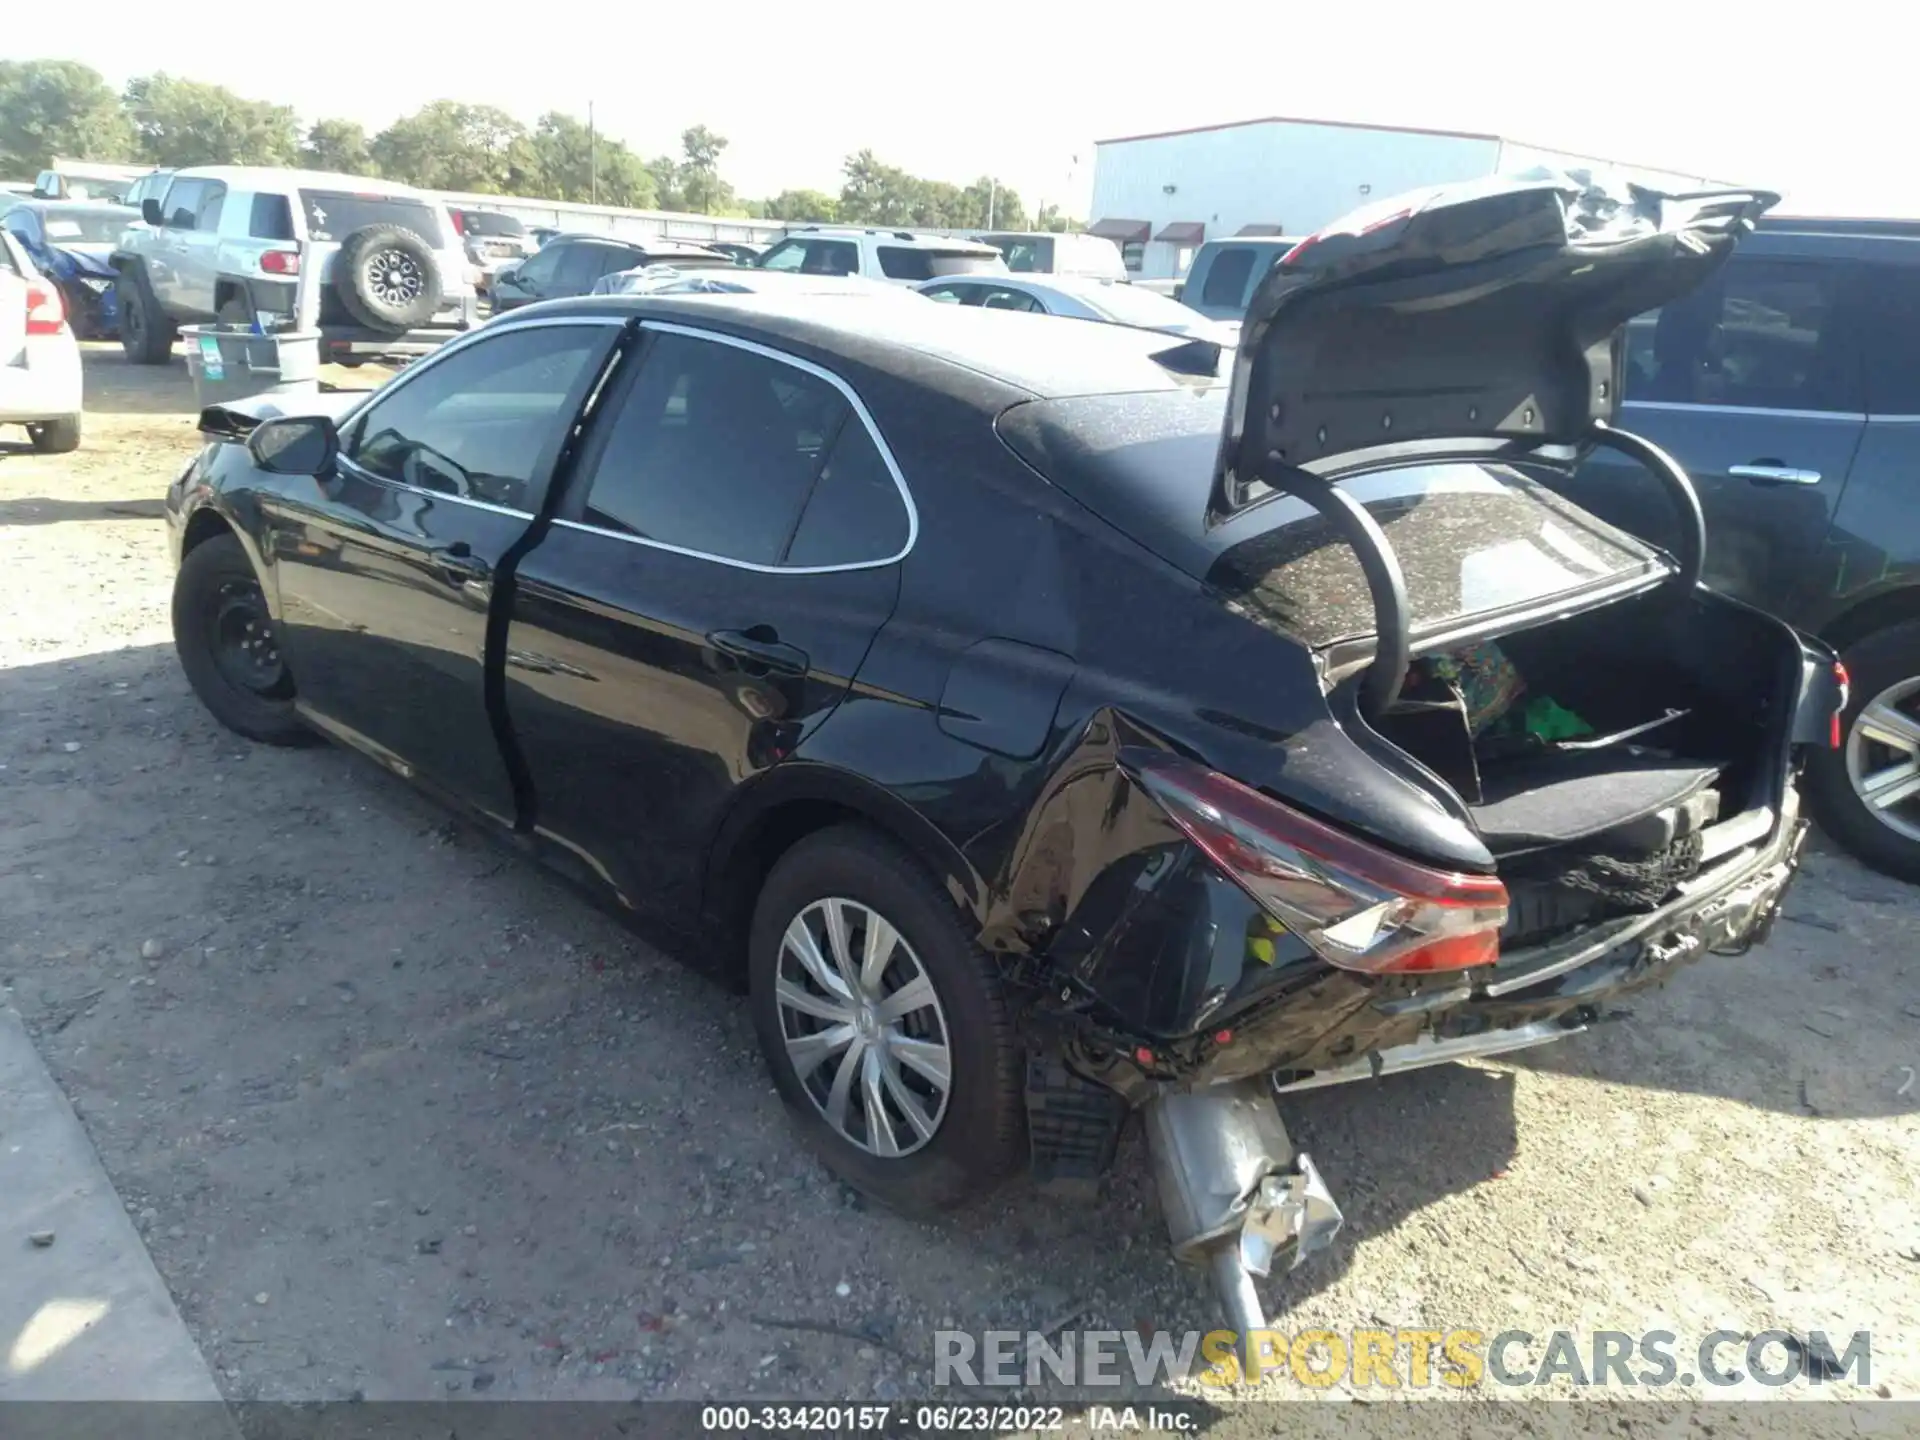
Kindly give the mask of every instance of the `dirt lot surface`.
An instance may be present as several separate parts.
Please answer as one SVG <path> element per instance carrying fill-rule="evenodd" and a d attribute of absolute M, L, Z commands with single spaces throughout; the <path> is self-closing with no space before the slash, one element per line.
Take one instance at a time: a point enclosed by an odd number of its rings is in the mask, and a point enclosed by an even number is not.
<path fill-rule="evenodd" d="M 196 445 L 184 370 L 138 371 L 91 349 L 87 444 L 67 458 L 0 444 L 0 565 L 11 598 L 0 635 L 0 980 L 71 1099 L 229 1398 L 924 1397 L 935 1328 L 1208 1330 L 1219 1316 L 1203 1280 L 1172 1265 L 1136 1135 L 1097 1205 L 1049 1203 L 1022 1183 L 943 1225 L 915 1224 L 860 1203 L 791 1141 L 740 1004 L 366 763 L 336 750 L 271 751 L 222 731 L 193 700 L 171 653 L 161 493 Z M 1266 1289 L 1280 1327 L 1523 1330 L 1540 1338 L 1509 1356 L 1524 1371 L 1556 1330 L 1676 1331 L 1685 1347 L 1710 1331 L 1873 1332 L 1871 1382 L 1684 1393 L 1920 1398 L 1920 908 L 1914 893 L 1817 847 L 1772 943 L 1746 958 L 1712 958 L 1634 1005 L 1632 1018 L 1509 1062 L 1460 1065 L 1297 1097 L 1285 1114 L 1347 1210 L 1337 1249 Z"/>

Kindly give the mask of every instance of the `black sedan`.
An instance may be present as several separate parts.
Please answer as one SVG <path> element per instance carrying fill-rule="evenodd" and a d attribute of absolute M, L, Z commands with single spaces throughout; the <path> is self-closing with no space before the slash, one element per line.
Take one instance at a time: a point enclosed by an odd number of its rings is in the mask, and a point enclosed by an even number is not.
<path fill-rule="evenodd" d="M 732 255 L 704 246 L 659 240 L 635 241 L 607 235 L 561 235 L 549 240 L 527 258 L 497 272 L 491 281 L 490 298 L 495 315 L 539 301 L 587 295 L 603 276 L 654 264 L 669 264 L 681 269 L 703 266 L 728 267 L 738 263 Z"/>
<path fill-rule="evenodd" d="M 169 492 L 178 652 L 194 689 L 225 725 L 272 744 L 327 734 L 469 810 L 680 948 L 744 982 L 773 1078 L 810 1142 L 854 1184 L 912 1209 L 958 1203 L 1027 1160 L 1050 1186 L 1091 1183 L 1131 1109 L 1143 1110 L 1177 1253 L 1210 1268 L 1242 1330 L 1263 1323 L 1250 1276 L 1326 1242 L 1340 1216 L 1308 1157 L 1293 1151 L 1273 1094 L 1546 1042 L 1584 1027 L 1604 1001 L 1766 935 L 1802 840 L 1794 776 L 1843 703 L 1831 651 L 1698 585 L 1705 542 L 1689 481 L 1662 453 L 1611 426 L 1621 323 L 1710 274 L 1764 203 L 1755 197 L 1598 196 L 1543 182 L 1436 197 L 1305 243 L 1261 285 L 1237 356 L 1205 341 L 980 310 L 813 295 L 603 297 L 543 306 L 461 338 L 368 397 L 214 407 L 202 420 L 213 441 Z M 1672 554 L 1591 517 L 1513 464 L 1565 466 L 1597 444 L 1646 466 L 1684 523 Z"/>

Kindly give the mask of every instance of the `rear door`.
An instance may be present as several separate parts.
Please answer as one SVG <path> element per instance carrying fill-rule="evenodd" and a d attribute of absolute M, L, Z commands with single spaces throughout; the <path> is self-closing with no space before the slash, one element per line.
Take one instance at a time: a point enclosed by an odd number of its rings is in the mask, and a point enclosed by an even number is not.
<path fill-rule="evenodd" d="M 1700 289 L 1629 324 L 1620 426 L 1656 442 L 1686 468 L 1701 499 L 1707 534 L 1705 580 L 1710 586 L 1802 624 L 1818 613 L 1839 576 L 1840 555 L 1826 543 L 1867 425 L 1861 338 L 1864 298 L 1857 266 L 1832 259 L 1742 254 Z M 1582 506 L 1659 541 L 1670 541 L 1671 509 L 1626 457 L 1602 450 L 1591 457 L 1564 490 Z"/>
<path fill-rule="evenodd" d="M 483 680 L 489 615 L 498 573 L 542 506 L 554 463 L 618 333 L 618 321 L 586 319 L 503 324 L 404 373 L 346 423 L 336 475 L 321 482 L 301 481 L 265 497 L 267 546 L 277 576 L 283 644 L 305 712 L 323 728 L 397 769 L 509 825 L 516 819 L 514 788 L 488 717 Z"/>
<path fill-rule="evenodd" d="M 532 781 L 537 832 L 634 909 L 684 918 L 698 901 L 707 846 L 736 789 L 792 753 L 839 702 L 897 598 L 899 564 L 915 529 L 905 487 L 877 429 L 845 383 L 807 362 L 734 338 L 664 323 L 648 325 L 646 350 L 609 387 L 553 526 L 518 565 L 507 637 L 506 712 Z"/>

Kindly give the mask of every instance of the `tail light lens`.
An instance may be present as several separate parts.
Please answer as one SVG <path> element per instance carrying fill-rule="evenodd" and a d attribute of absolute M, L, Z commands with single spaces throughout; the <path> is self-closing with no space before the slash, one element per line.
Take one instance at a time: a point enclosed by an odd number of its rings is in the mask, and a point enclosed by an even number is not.
<path fill-rule="evenodd" d="M 1837 703 L 1830 718 L 1829 743 L 1831 749 L 1840 749 L 1843 742 L 1843 730 L 1842 717 L 1850 701 L 1850 676 L 1845 664 L 1836 660 L 1833 666 L 1833 675 L 1837 689 Z"/>
<path fill-rule="evenodd" d="M 260 258 L 260 268 L 266 273 L 281 275 L 298 275 L 300 267 L 300 259 L 297 251 L 265 251 Z"/>
<path fill-rule="evenodd" d="M 63 299 L 57 286 L 45 279 L 34 279 L 28 283 L 26 294 L 26 332 L 27 336 L 59 334 L 66 327 L 66 313 Z"/>
<path fill-rule="evenodd" d="M 1187 837 L 1264 908 L 1331 964 L 1368 973 L 1406 973 L 1464 969 L 1491 963 L 1498 957 L 1498 935 L 1507 918 L 1508 894 L 1496 877 L 1439 870 L 1402 858 L 1298 812 L 1228 778 L 1177 758 L 1156 754 L 1146 759 L 1122 759 L 1128 773 L 1162 808 Z"/>

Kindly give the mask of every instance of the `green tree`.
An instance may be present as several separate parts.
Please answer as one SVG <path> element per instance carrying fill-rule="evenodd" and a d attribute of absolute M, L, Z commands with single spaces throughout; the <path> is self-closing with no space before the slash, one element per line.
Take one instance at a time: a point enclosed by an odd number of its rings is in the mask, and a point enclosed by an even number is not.
<path fill-rule="evenodd" d="M 826 223 L 837 221 L 840 217 L 839 205 L 834 197 L 812 189 L 785 190 L 763 202 L 762 210 L 765 218 L 788 221 Z"/>
<path fill-rule="evenodd" d="M 523 125 L 496 107 L 440 99 L 397 121 L 374 138 L 369 149 L 383 174 L 423 188 L 482 193 L 512 193 L 537 187 L 539 166 L 535 149 Z"/>
<path fill-rule="evenodd" d="M 1005 230 L 1024 230 L 1030 227 L 1024 206 L 1017 192 L 994 178 L 982 176 L 965 190 L 965 218 L 953 222 L 955 228 L 993 228 Z"/>
<path fill-rule="evenodd" d="M 644 163 L 653 181 L 658 209 L 668 211 L 684 211 L 688 209 L 681 183 L 681 166 L 672 156 L 661 155 Z"/>
<path fill-rule="evenodd" d="M 678 168 L 678 189 L 684 210 L 702 214 L 718 214 L 733 204 L 733 188 L 719 175 L 718 161 L 729 142 L 703 125 L 694 125 L 682 134 L 683 162 Z"/>
<path fill-rule="evenodd" d="M 232 164 L 286 166 L 295 164 L 299 157 L 298 121 L 293 108 L 245 98 L 221 86 L 180 78 L 162 72 L 130 80 L 123 98 L 144 158 L 156 165 Z"/>
<path fill-rule="evenodd" d="M 1041 205 L 1032 228 L 1057 233 L 1078 231 L 1084 228 L 1082 222 L 1067 217 L 1058 205 L 1048 202 Z"/>
<path fill-rule="evenodd" d="M 132 159 L 134 138 L 114 92 L 97 71 L 76 62 L 60 60 L 0 61 L 0 175 L 32 177 L 56 158 L 107 161 Z"/>
<path fill-rule="evenodd" d="M 576 202 L 590 202 L 644 209 L 654 208 L 657 201 L 654 177 L 643 162 L 623 143 L 598 134 L 591 137 L 587 126 L 576 117 L 550 111 L 537 121 L 530 142 L 534 160 L 536 194 Z"/>
<path fill-rule="evenodd" d="M 313 169 L 356 175 L 369 175 L 377 173 L 365 129 L 356 122 L 338 119 L 322 119 L 311 126 L 301 153 L 301 164 Z"/>

